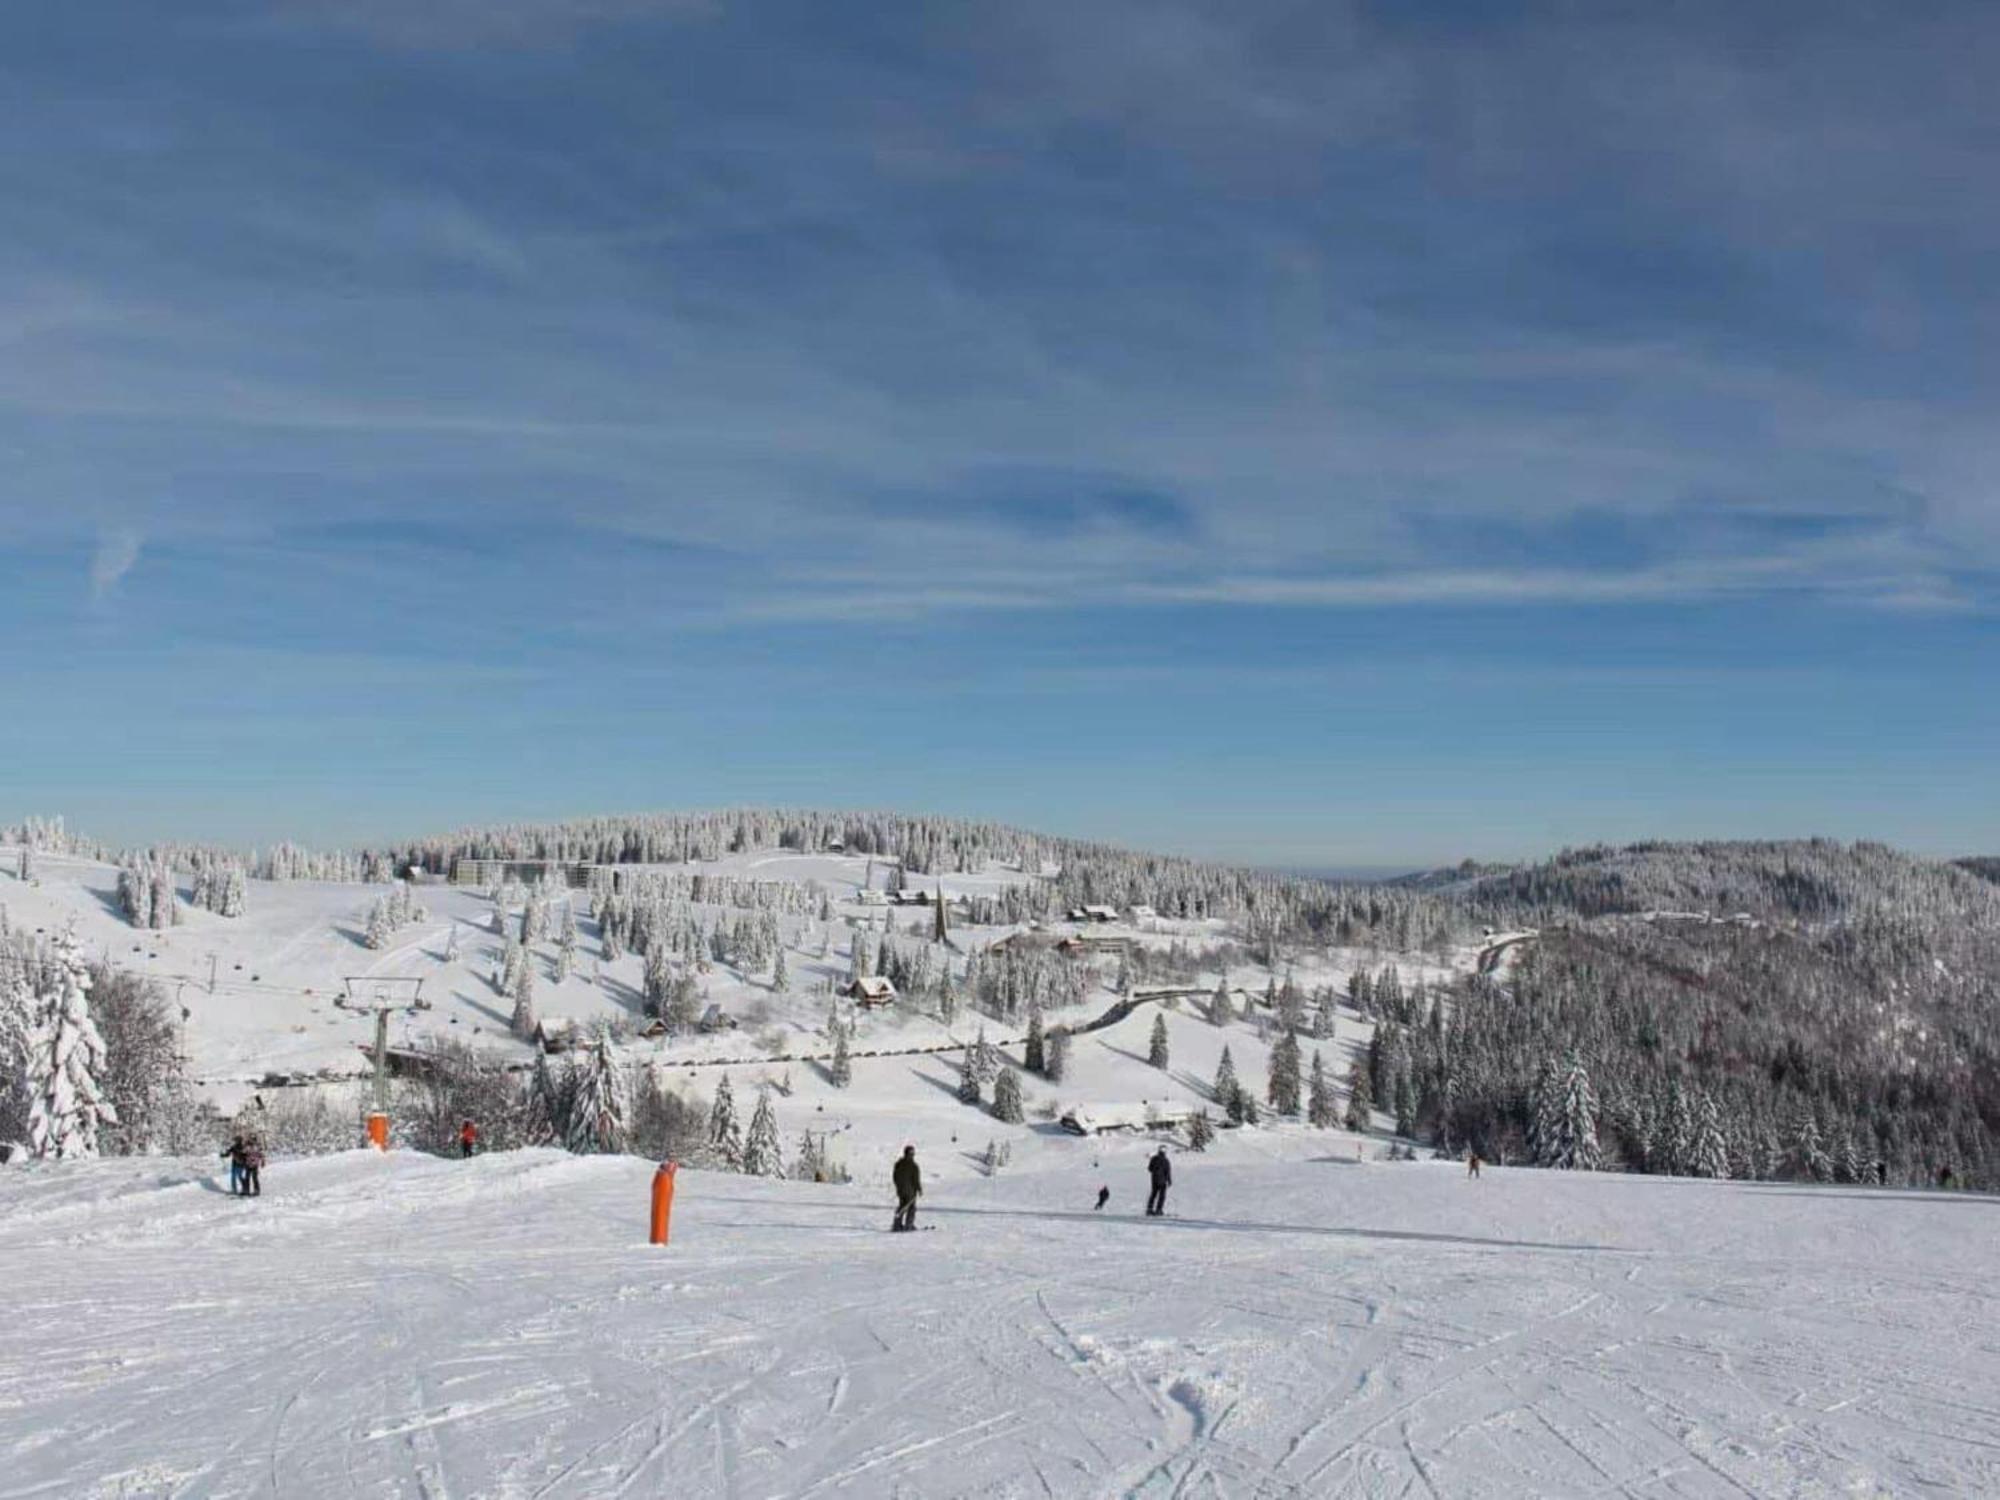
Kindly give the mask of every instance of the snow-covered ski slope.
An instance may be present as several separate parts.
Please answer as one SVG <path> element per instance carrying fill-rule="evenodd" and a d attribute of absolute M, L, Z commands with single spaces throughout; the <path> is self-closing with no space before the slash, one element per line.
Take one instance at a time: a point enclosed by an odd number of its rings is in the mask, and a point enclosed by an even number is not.
<path fill-rule="evenodd" d="M 202 1163 L 127 1160 L 0 1173 L 0 1254 L 7 1290 L 0 1358 L 0 1496 L 800 1497 L 1646 1496 L 2000 1495 L 1996 1204 L 1972 1197 L 1490 1169 L 1477 1183 L 1449 1164 L 1268 1163 L 1228 1139 L 1206 1156 L 1181 1156 L 1169 1220 L 1141 1219 L 1144 1145 L 1093 1147 L 1098 1163 L 939 1184 L 922 1208 L 937 1233 L 892 1236 L 878 1191 L 683 1174 L 670 1249 L 644 1245 L 647 1163 L 526 1151 L 461 1162 L 360 1153 L 273 1164 L 261 1201 L 232 1200 Z M 1089 1208 L 1100 1180 L 1114 1188 L 1106 1213 Z"/>

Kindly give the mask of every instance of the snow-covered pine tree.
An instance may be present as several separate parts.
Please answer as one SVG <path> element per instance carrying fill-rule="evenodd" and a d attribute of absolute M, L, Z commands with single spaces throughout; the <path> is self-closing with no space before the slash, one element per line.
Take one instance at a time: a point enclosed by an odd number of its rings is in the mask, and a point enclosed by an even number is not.
<path fill-rule="evenodd" d="M 1214 1127 L 1205 1107 L 1196 1111 L 1188 1123 L 1188 1147 L 1194 1151 L 1204 1151 L 1213 1140 Z"/>
<path fill-rule="evenodd" d="M 523 1041 L 533 1037 L 539 1023 L 534 1002 L 534 979 L 532 963 L 523 962 L 517 965 L 512 993 L 513 1008 L 509 1023 L 512 1034 Z"/>
<path fill-rule="evenodd" d="M 1347 1099 L 1342 1122 L 1347 1131 L 1364 1132 L 1372 1128 L 1373 1097 L 1370 1075 L 1364 1062 L 1358 1057 L 1350 1068 L 1347 1083 Z"/>
<path fill-rule="evenodd" d="M 1312 1055 L 1308 1088 L 1307 1117 L 1310 1124 L 1319 1129 L 1332 1128 L 1338 1121 L 1338 1107 L 1333 1089 L 1326 1075 L 1321 1051 L 1316 1048 Z"/>
<path fill-rule="evenodd" d="M 1313 1017 L 1312 1035 L 1315 1040 L 1331 1040 L 1335 1034 L 1337 1007 L 1335 992 L 1330 985 L 1319 990 Z"/>
<path fill-rule="evenodd" d="M 1558 1121 L 1561 1077 L 1554 1054 L 1545 1054 L 1538 1070 L 1530 1102 L 1530 1115 L 1527 1130 L 1527 1145 L 1536 1165 L 1550 1166 L 1559 1148 L 1560 1130 Z"/>
<path fill-rule="evenodd" d="M 987 1040 L 983 1025 L 977 1033 L 972 1056 L 973 1066 L 982 1085 L 991 1082 L 999 1072 L 1000 1060 L 996 1051 Z"/>
<path fill-rule="evenodd" d="M 568 1132 L 569 1098 L 566 1075 L 560 1077 L 552 1070 L 546 1053 L 538 1051 L 525 1102 L 523 1136 L 528 1145 L 547 1145 L 566 1141 Z"/>
<path fill-rule="evenodd" d="M 1596 1124 L 1597 1100 L 1586 1065 L 1579 1052 L 1572 1050 L 1558 1074 L 1553 1123 L 1554 1138 L 1549 1147 L 1544 1165 L 1566 1170 L 1596 1170 L 1601 1163 Z"/>
<path fill-rule="evenodd" d="M 1299 1112 L 1301 1085 L 1301 1053 L 1296 1033 L 1288 1027 L 1271 1051 L 1268 1065 L 1267 1100 L 1275 1111 L 1283 1115 L 1295 1115 Z"/>
<path fill-rule="evenodd" d="M 598 1024 L 594 1047 L 588 1060 L 576 1070 L 577 1082 L 569 1117 L 568 1149 L 579 1154 L 614 1154 L 623 1150 L 630 1119 L 629 1097 L 623 1072 L 616 1059 L 608 1024 Z"/>
<path fill-rule="evenodd" d="M 1809 1105 L 1803 1109 L 1794 1133 L 1793 1174 L 1801 1180 L 1822 1182 L 1830 1180 L 1832 1173 L 1832 1163 L 1826 1152 L 1816 1117 Z"/>
<path fill-rule="evenodd" d="M 1720 1112 L 1713 1094 L 1703 1092 L 1693 1113 L 1693 1137 L 1689 1170 L 1698 1177 L 1725 1178 L 1730 1176 L 1728 1139 L 1721 1122 Z"/>
<path fill-rule="evenodd" d="M 1239 1088 L 1237 1076 L 1230 1048 L 1225 1043 L 1211 1090 L 1217 1102 L 1227 1108 Z"/>
<path fill-rule="evenodd" d="M 247 898 L 247 879 L 242 865 L 232 862 L 222 874 L 219 885 L 219 892 L 215 911 L 224 918 L 239 918 L 245 913 Z"/>
<path fill-rule="evenodd" d="M 393 930 L 386 901 L 379 897 L 371 906 L 367 916 L 364 933 L 364 944 L 372 950 L 380 950 L 388 946 Z"/>
<path fill-rule="evenodd" d="M 670 1031 L 676 1035 L 688 1035 L 697 1028 L 702 1011 L 702 995 L 692 974 L 683 973 L 677 976 L 669 986 L 668 997 L 663 1017 Z"/>
<path fill-rule="evenodd" d="M 760 1091 L 741 1152 L 741 1170 L 748 1175 L 779 1177 L 785 1175 L 781 1142 L 770 1098 L 770 1091 L 767 1085 Z"/>
<path fill-rule="evenodd" d="M 1394 1108 L 1397 1134 L 1413 1140 L 1417 1133 L 1419 1101 L 1413 1075 L 1407 1067 L 1397 1074 L 1394 1096 Z"/>
<path fill-rule="evenodd" d="M 1048 1034 L 1045 1045 L 1045 1064 L 1044 1075 L 1050 1083 L 1061 1083 L 1067 1075 L 1072 1039 L 1069 1031 L 1059 1028 Z"/>
<path fill-rule="evenodd" d="M 1023 1047 L 1023 1066 L 1029 1071 L 1040 1074 L 1046 1074 L 1046 1051 L 1044 1027 L 1041 1006 L 1031 1006 Z"/>
<path fill-rule="evenodd" d="M 850 1057 L 847 1028 L 836 1020 L 833 1025 L 834 1035 L 834 1048 L 829 1068 L 829 1082 L 836 1088 L 847 1088 L 852 1080 L 852 1065 Z"/>
<path fill-rule="evenodd" d="M 737 1119 L 729 1076 L 725 1073 L 720 1081 L 712 1103 L 708 1127 L 708 1141 L 731 1167 L 741 1164 L 743 1144 L 740 1125 Z"/>
<path fill-rule="evenodd" d="M 96 1157 L 100 1126 L 117 1123 L 116 1110 L 102 1093 L 97 1080 L 106 1063 L 104 1043 L 90 1015 L 88 1001 L 91 979 L 73 923 L 55 939 L 30 1047 L 27 1078 L 30 1096 L 28 1131 L 29 1155 L 41 1159 L 72 1159 Z"/>
<path fill-rule="evenodd" d="M 1168 1032 L 1163 1014 L 1156 1014 L 1149 1038 L 1148 1062 L 1153 1067 L 1163 1071 L 1168 1069 L 1170 1061 L 1170 1045 Z"/>
<path fill-rule="evenodd" d="M 1001 1067 L 994 1084 L 992 1110 L 994 1117 L 1004 1123 L 1019 1124 L 1024 1120 L 1023 1100 L 1019 1075 L 1012 1067 Z"/>
<path fill-rule="evenodd" d="M 771 987 L 773 992 L 780 995 L 788 993 L 790 989 L 790 979 L 783 946 L 779 944 L 776 949 L 773 964 Z"/>
<path fill-rule="evenodd" d="M 957 1094 L 960 1103 L 976 1106 L 982 1102 L 983 1088 L 974 1047 L 967 1046 L 961 1066 Z"/>
<path fill-rule="evenodd" d="M 1218 983 L 1211 997 L 1208 1010 L 1208 1017 L 1212 1025 L 1220 1028 L 1228 1025 L 1234 1020 L 1234 1012 L 1225 976 Z"/>
<path fill-rule="evenodd" d="M 165 861 L 161 860 L 154 867 L 151 878 L 151 927 L 157 931 L 181 924 L 178 896 L 171 870 Z"/>

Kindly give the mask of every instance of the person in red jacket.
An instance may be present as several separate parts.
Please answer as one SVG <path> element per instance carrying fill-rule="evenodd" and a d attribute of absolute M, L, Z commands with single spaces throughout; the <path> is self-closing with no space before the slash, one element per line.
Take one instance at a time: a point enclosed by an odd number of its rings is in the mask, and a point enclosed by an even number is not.
<path fill-rule="evenodd" d="M 471 1119 L 465 1119 L 462 1124 L 459 1133 L 459 1141 L 462 1157 L 469 1158 L 475 1154 L 478 1139 L 476 1127 Z"/>

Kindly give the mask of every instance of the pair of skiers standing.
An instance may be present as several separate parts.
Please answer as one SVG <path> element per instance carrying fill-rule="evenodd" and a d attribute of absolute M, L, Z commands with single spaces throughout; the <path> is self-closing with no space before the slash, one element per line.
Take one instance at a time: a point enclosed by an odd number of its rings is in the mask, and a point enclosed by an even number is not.
<path fill-rule="evenodd" d="M 892 1181 L 897 1197 L 897 1206 L 892 1222 L 892 1232 L 914 1231 L 917 1199 L 922 1195 L 922 1180 L 914 1145 L 907 1145 L 892 1169 Z M 1166 1147 L 1162 1144 L 1148 1163 L 1150 1189 L 1146 1211 L 1148 1216 L 1163 1216 L 1166 1193 L 1172 1181 L 1172 1170 Z M 1095 1208 L 1102 1210 L 1109 1197 L 1109 1187 L 1100 1188 Z"/>
<path fill-rule="evenodd" d="M 238 1132 L 219 1156 L 230 1161 L 231 1193 L 240 1196 L 261 1196 L 260 1172 L 264 1164 L 264 1152 L 258 1137 Z"/>

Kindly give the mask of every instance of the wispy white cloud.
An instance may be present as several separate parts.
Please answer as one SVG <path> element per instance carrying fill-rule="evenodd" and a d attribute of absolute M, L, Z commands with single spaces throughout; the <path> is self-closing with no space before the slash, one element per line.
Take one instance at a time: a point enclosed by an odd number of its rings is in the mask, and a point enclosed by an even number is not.
<path fill-rule="evenodd" d="M 144 543 L 143 535 L 133 527 L 112 527 L 101 532 L 91 561 L 90 578 L 93 601 L 102 602 L 109 598 L 139 561 Z"/>

